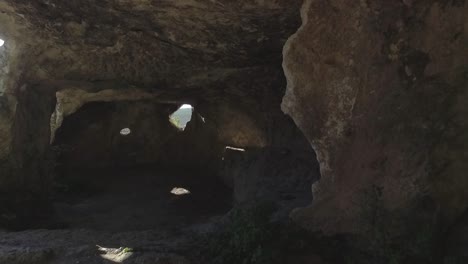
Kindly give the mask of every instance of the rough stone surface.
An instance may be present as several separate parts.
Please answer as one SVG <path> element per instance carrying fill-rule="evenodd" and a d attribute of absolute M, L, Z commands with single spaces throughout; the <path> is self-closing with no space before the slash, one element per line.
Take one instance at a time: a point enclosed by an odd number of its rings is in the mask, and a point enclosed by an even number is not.
<path fill-rule="evenodd" d="M 239 205 L 262 201 L 268 201 L 275 202 L 279 207 L 277 217 L 286 218 L 291 210 L 300 207 L 306 207 L 312 200 L 311 185 L 318 179 L 319 175 L 318 168 L 315 162 L 309 162 L 315 156 L 312 150 L 308 148 L 296 149 L 274 146 L 270 146 L 263 148 L 250 148 L 243 151 L 226 149 L 223 158 L 221 175 L 226 183 L 233 189 L 233 199 L 235 203 Z"/>
<path fill-rule="evenodd" d="M 288 82 L 288 88 L 281 107 L 290 115 L 305 134 L 316 151 L 322 174 L 321 180 L 313 187 L 315 200 L 308 209 L 295 211 L 293 217 L 311 229 L 328 233 L 357 232 L 362 228 L 362 209 L 367 191 L 375 187 L 382 190 L 382 207 L 391 210 L 408 208 L 422 197 L 428 197 L 435 218 L 442 223 L 448 224 L 467 208 L 468 203 L 467 188 L 467 130 L 466 114 L 468 41 L 467 18 L 468 6 L 466 1 L 350 1 L 338 0 L 328 1 L 306 0 L 302 8 L 302 27 L 288 41 L 284 49 L 284 67 Z"/>
<path fill-rule="evenodd" d="M 57 103 L 55 110 L 51 117 L 51 143 L 54 140 L 56 131 L 61 125 L 65 117 L 71 115 L 86 103 L 95 102 L 125 101 L 138 100 L 151 99 L 155 97 L 155 95 L 138 89 L 126 90 L 114 90 L 110 89 L 97 92 L 91 93 L 78 89 L 65 89 L 59 91 L 56 93 Z"/>
<path fill-rule="evenodd" d="M 75 113 L 64 119 L 63 125 L 57 132 L 56 140 L 53 145 L 57 148 L 60 166 L 71 169 L 88 168 L 98 168 L 118 166 L 124 166 L 149 163 L 157 161 L 169 149 L 168 142 L 178 135 L 177 131 L 168 121 L 169 110 L 164 106 L 149 102 L 120 102 L 104 102 L 86 104 Z M 131 132 L 129 135 L 121 135 L 120 131 L 125 128 L 130 128 Z"/>
<path fill-rule="evenodd" d="M 37 230 L 15 233 L 1 233 L 0 261 L 4 263 L 19 264 L 60 264 L 79 263 L 96 264 L 122 262 L 132 264 L 156 263 L 161 264 L 186 264 L 190 263 L 185 257 L 171 252 L 177 249 L 186 248 L 190 241 L 182 237 L 168 239 L 168 233 L 160 230 L 156 231 L 146 231 L 129 233 L 117 232 L 119 233 L 89 231 L 85 230 Z M 27 247 L 17 243 L 28 241 Z M 188 230 L 184 231 L 193 232 Z"/>
<path fill-rule="evenodd" d="M 261 111 L 264 106 L 250 107 L 244 104 L 234 105 L 225 98 L 226 102 L 205 102 L 196 106 L 191 120 L 184 131 L 180 131 L 170 124 L 168 117 L 175 105 L 157 103 L 153 100 L 125 102 L 118 101 L 105 103 L 101 102 L 86 104 L 73 114 L 65 118 L 63 125 L 58 131 L 54 146 L 59 153 L 58 163 L 61 174 L 86 168 L 96 168 L 138 166 L 153 164 L 172 169 L 186 168 L 195 172 L 203 170 L 204 180 L 218 174 L 234 192 L 233 199 L 236 204 L 240 204 L 265 200 L 279 202 L 283 216 L 295 207 L 307 205 L 311 200 L 311 185 L 319 176 L 315 154 L 301 133 L 289 119 L 277 109 L 272 109 L 268 114 Z M 73 181 L 84 182 L 95 181 L 94 176 L 77 174 Z M 120 135 L 119 131 L 127 126 L 132 132 L 125 136 Z M 202 116 L 198 111 L 199 107 L 204 111 Z M 273 129 L 280 126 L 281 130 Z M 266 114 L 269 118 L 261 117 Z"/>
<path fill-rule="evenodd" d="M 280 51 L 284 42 L 298 24 L 297 10 L 300 6 L 300 0 L 286 2 L 277 0 L 257 1 L 252 0 L 240 1 L 169 1 L 165 0 L 149 1 L 61 1 L 3 1 L 1 6 L 5 23 L 3 34 L 7 40 L 11 39 L 29 48 L 27 52 L 32 55 L 28 72 L 29 78 L 46 79 L 102 80 L 123 80 L 133 83 L 163 89 L 196 85 L 193 78 L 201 75 L 212 80 L 222 78 L 222 73 L 233 69 L 275 63 L 281 60 Z"/>
<path fill-rule="evenodd" d="M 55 166 L 49 145 L 44 144 L 54 140 L 56 131 L 60 134 L 61 124 L 78 112 L 81 107 L 93 102 L 113 102 L 132 105 L 103 117 L 108 119 L 101 122 L 88 122 L 93 114 L 83 118 L 83 124 L 95 124 L 78 131 L 69 131 L 69 137 L 83 136 L 82 140 L 72 140 L 78 150 L 73 157 L 82 164 L 105 163 L 113 159 L 120 161 L 155 161 L 163 156 L 160 147 L 167 151 L 166 161 L 174 157 L 191 160 L 195 157 L 214 163 L 198 162 L 197 167 L 215 168 L 223 145 L 266 147 L 274 140 L 282 140 L 281 132 L 274 132 L 275 122 L 281 122 L 279 104 L 284 88 L 284 78 L 280 66 L 282 45 L 298 26 L 300 21 L 298 14 L 301 1 L 255 0 L 235 1 L 168 1 L 164 0 L 114 1 L 14 1 L 0 1 L 0 37 L 6 41 L 0 52 L 0 190 L 17 190 L 31 201 L 38 195 L 47 196 L 51 183 L 48 167 Z M 151 112 L 156 114 L 155 120 L 164 120 L 163 116 L 142 100 L 151 100 L 156 102 L 174 104 L 190 103 L 200 106 L 199 113 L 208 120 L 204 130 L 200 128 L 200 120 L 191 124 L 183 137 L 176 136 L 168 141 L 162 140 L 169 135 L 167 124 L 151 125 Z M 115 126 L 124 121 L 135 125 L 137 133 L 146 130 L 142 138 L 126 141 L 115 136 Z M 12 191 L 0 192 L 1 200 L 15 205 L 0 209 L 0 219 L 12 219 L 19 216 L 11 212 L 20 203 L 10 201 Z M 193 138 L 199 139 L 191 151 L 184 151 Z M 158 140 L 150 131 L 158 128 L 165 128 L 157 132 L 163 138 Z M 55 99 L 58 103 L 50 116 L 50 105 Z M 124 151 L 118 155 L 108 147 Z M 180 147 L 170 148 L 177 139 Z M 23 93 L 31 99 L 20 101 Z M 226 108 L 219 102 L 227 102 Z M 42 123 L 48 117 L 47 126 Z M 129 121 L 137 117 L 143 120 Z M 273 106 L 274 115 L 269 114 Z"/>
<path fill-rule="evenodd" d="M 239 204 L 266 199 L 277 201 L 285 212 L 314 200 L 310 207 L 293 210 L 292 218 L 304 227 L 329 234 L 346 233 L 366 233 L 373 218 L 362 215 L 369 205 L 383 214 L 405 212 L 403 224 L 435 224 L 450 235 L 449 244 L 465 240 L 452 234 L 465 229 L 461 215 L 468 207 L 467 113 L 468 3 L 460 0 L 392 1 L 305 0 L 302 7 L 302 26 L 291 36 L 300 24 L 298 13 L 302 1 L 260 0 L 180 0 L 82 0 L 1 0 L 0 5 L 0 38 L 7 40 L 0 52 L 0 226 L 13 223 L 15 228 L 44 226 L 43 220 L 52 215 L 51 203 L 55 161 L 50 142 L 72 145 L 72 151 L 61 156 L 64 166 L 71 170 L 78 167 L 138 165 L 144 163 L 159 163 L 177 167 L 184 165 L 210 175 L 221 169 L 221 177 L 233 190 L 233 200 Z M 1 235 L 0 262 L 68 263 L 70 259 L 95 263 L 122 260 L 128 253 L 121 249 L 122 242 L 138 239 L 85 231 L 32 231 L 23 234 L 31 240 L 29 249 L 17 245 L 25 241 L 22 233 Z M 169 124 L 168 115 L 184 102 L 195 106 L 194 118 L 182 134 Z M 185 259 L 171 253 L 158 251 L 147 255 L 138 253 L 124 263 L 186 263 Z M 104 260 L 88 247 L 91 239 L 110 240 L 118 244 L 104 249 L 108 258 Z M 321 257 L 310 254 L 296 261 L 323 262 Z M 310 185 L 317 179 L 316 160 L 320 163 L 321 178 L 310 193 Z M 288 82 L 284 98 L 285 81 L 281 67 L 281 52 L 288 37 L 284 50 L 283 68 Z M 134 131 L 126 138 L 117 133 L 125 126 Z M 297 127 L 278 109 L 282 99 L 282 110 L 292 117 Z M 136 191 L 137 201 L 147 202 Z M 87 241 L 84 246 L 78 239 L 83 235 Z M 453 256 L 464 255 L 454 248 Z M 94 173 L 85 177 L 92 182 Z"/>

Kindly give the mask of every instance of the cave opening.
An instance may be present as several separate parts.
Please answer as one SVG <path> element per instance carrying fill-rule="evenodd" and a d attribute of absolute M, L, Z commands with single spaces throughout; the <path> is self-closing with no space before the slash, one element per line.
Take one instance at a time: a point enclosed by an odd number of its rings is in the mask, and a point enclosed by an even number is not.
<path fill-rule="evenodd" d="M 2 47 L 5 43 L 6 42 L 2 39 L 0 39 L 0 47 Z"/>
<path fill-rule="evenodd" d="M 188 122 L 192 119 L 194 108 L 192 105 L 188 104 L 184 104 L 181 106 L 174 112 L 169 116 L 169 119 L 171 123 L 172 124 L 181 131 L 184 131 L 186 127 Z"/>

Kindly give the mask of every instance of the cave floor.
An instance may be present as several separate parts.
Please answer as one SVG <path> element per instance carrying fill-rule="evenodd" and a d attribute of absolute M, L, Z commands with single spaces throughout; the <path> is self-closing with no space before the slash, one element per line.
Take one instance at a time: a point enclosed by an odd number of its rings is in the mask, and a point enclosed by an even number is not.
<path fill-rule="evenodd" d="M 0 263 L 50 263 L 54 264 L 77 263 L 148 263 L 186 263 L 179 254 L 189 246 L 193 235 L 206 233 L 215 228 L 215 223 L 230 209 L 229 192 L 218 183 L 202 180 L 194 172 L 179 172 L 157 171 L 153 169 L 109 169 L 96 171 L 74 171 L 75 176 L 82 173 L 86 179 L 100 179 L 93 181 L 93 191 L 70 194 L 59 194 L 55 197 L 56 203 L 57 220 L 63 228 L 51 230 L 42 229 L 17 232 L 0 231 Z M 190 190 L 190 194 L 178 196 L 170 192 L 175 186 Z"/>
<path fill-rule="evenodd" d="M 79 191 L 68 191 L 76 195 L 57 195 L 56 200 L 66 202 L 56 202 L 56 210 L 60 221 L 74 229 L 81 228 L 116 231 L 121 230 L 141 230 L 154 229 L 177 230 L 186 226 L 203 222 L 213 215 L 222 214 L 229 210 L 229 190 L 223 187 L 221 183 L 204 176 L 192 171 L 171 172 L 167 170 L 159 170 L 152 168 L 145 168 L 141 169 L 108 169 L 93 171 L 74 171 L 74 178 L 79 178 L 81 174 L 86 175 L 86 181 L 80 183 L 80 186 L 85 186 L 87 181 L 92 181 L 94 185 L 83 188 L 90 190 L 88 195 L 81 195 Z M 170 193 L 174 188 L 183 188 L 189 190 L 190 194 L 180 196 Z"/>

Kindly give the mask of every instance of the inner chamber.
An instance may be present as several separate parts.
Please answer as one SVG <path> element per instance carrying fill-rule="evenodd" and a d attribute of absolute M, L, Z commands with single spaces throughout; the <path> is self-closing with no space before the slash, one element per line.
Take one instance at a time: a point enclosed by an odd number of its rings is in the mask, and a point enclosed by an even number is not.
<path fill-rule="evenodd" d="M 276 115 L 273 110 L 268 115 L 252 112 L 230 102 L 201 102 L 195 106 L 183 103 L 163 103 L 153 100 L 134 101 L 88 102 L 75 112 L 65 117 L 56 132 L 52 144 L 53 156 L 56 161 L 54 187 L 54 205 L 58 223 L 71 228 L 82 228 L 102 230 L 143 230 L 154 229 L 175 230 L 209 222 L 216 216 L 224 215 L 237 205 L 265 202 L 277 204 L 279 217 L 286 217 L 292 208 L 309 204 L 311 200 L 311 185 L 318 177 L 318 166 L 309 161 L 316 155 L 292 121 L 283 115 Z M 273 128 L 280 123 L 284 124 L 281 130 Z"/>

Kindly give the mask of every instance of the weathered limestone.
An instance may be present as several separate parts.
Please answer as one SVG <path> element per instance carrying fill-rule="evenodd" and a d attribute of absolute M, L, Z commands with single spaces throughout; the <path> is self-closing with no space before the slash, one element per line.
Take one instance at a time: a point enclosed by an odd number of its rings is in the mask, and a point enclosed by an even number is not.
<path fill-rule="evenodd" d="M 312 187 L 315 199 L 310 208 L 294 212 L 293 217 L 309 228 L 331 234 L 364 231 L 362 212 L 368 191 L 375 188 L 381 191 L 381 207 L 391 211 L 413 208 L 422 200 L 428 201 L 431 214 L 437 223 L 449 224 L 468 207 L 467 148 L 468 124 L 466 120 L 468 42 L 467 19 L 468 5 L 462 1 L 356 1 L 334 0 L 330 1 L 306 0 L 302 9 L 302 27 L 288 41 L 284 49 L 284 68 L 289 83 L 282 105 L 283 110 L 290 115 L 305 134 L 316 151 L 321 168 L 322 179 Z M 417 206 L 411 213 L 418 214 L 424 210 Z"/>
<path fill-rule="evenodd" d="M 0 7 L 5 22 L 2 26 L 5 35 L 9 38 L 27 45 L 29 55 L 28 75 L 32 78 L 44 80 L 119 80 L 142 86 L 153 88 L 184 88 L 196 86 L 202 75 L 204 81 L 215 81 L 222 77 L 223 73 L 240 68 L 281 63 L 281 49 L 288 36 L 297 28 L 299 21 L 297 13 L 302 0 L 286 1 L 271 0 L 263 1 L 244 0 L 235 2 L 226 0 L 220 1 L 189 0 L 175 1 L 164 0 L 150 1 L 116 1 L 104 0 L 97 3 L 91 0 L 81 1 L 28 1 L 4 0 Z"/>
<path fill-rule="evenodd" d="M 86 103 L 95 102 L 129 101 L 151 99 L 155 99 L 156 94 L 149 93 L 139 89 L 112 90 L 112 89 L 103 90 L 93 93 L 78 89 L 64 89 L 56 92 L 57 104 L 54 112 L 51 117 L 50 123 L 51 127 L 51 144 L 55 137 L 55 133 L 58 128 L 60 128 L 64 118 L 74 113 Z"/>
<path fill-rule="evenodd" d="M 262 115 L 267 110 L 256 106 L 255 100 L 266 97 L 264 92 L 271 88 L 277 109 L 281 95 L 283 77 L 280 68 L 282 47 L 287 38 L 299 25 L 298 11 L 301 1 L 219 1 L 98 1 L 15 1 L 5 0 L 0 2 L 0 37 L 7 42 L 0 50 L 0 157 L 1 163 L 0 188 L 14 192 L 14 187 L 22 190 L 16 193 L 33 193 L 32 197 L 39 194 L 45 197 L 50 184 L 50 177 L 40 172 L 47 168 L 49 145 L 44 145 L 45 141 L 51 142 L 64 117 L 69 116 L 83 105 L 92 102 L 151 100 L 170 103 L 207 101 L 214 110 L 213 102 L 234 95 L 233 104 L 253 95 L 255 99 L 251 99 L 239 109 L 220 109 L 226 114 L 217 116 L 220 133 L 209 134 L 211 142 L 221 140 L 227 144 L 250 146 L 264 146 L 270 142 L 271 126 L 267 126 Z M 9 201 L 8 210 L 0 207 L 0 221 L 4 212 L 9 219 L 19 216 L 10 210 L 17 207 L 17 203 Z M 42 122 L 56 98 L 58 102 L 54 115 L 47 117 L 47 129 Z M 230 117 L 238 114 L 237 119 L 228 124 Z M 241 124 L 242 133 L 233 133 Z M 139 128 L 148 129 L 141 121 Z M 11 197 L 11 192 L 5 193 L 4 197 Z M 216 145 L 214 154 L 221 148 Z"/>
<path fill-rule="evenodd" d="M 206 120 L 206 130 L 200 129 L 204 122 L 199 115 L 188 127 L 186 137 L 177 137 L 186 143 L 199 138 L 189 154 L 180 154 L 183 147 L 168 151 L 167 160 L 178 155 L 187 159 L 198 156 L 205 161 L 212 160 L 227 146 L 248 149 L 245 157 L 229 159 L 225 179 L 235 190 L 235 197 L 241 202 L 261 196 L 280 197 L 285 193 L 285 200 L 309 189 L 307 182 L 315 179 L 315 155 L 289 120 L 278 109 L 284 90 L 282 73 L 280 67 L 282 45 L 299 25 L 297 13 L 301 1 L 266 0 L 220 1 L 113 1 L 5 0 L 0 3 L 0 35 L 8 41 L 0 51 L 0 197 L 10 198 L 8 208 L 0 208 L 2 218 L 26 217 L 38 207 L 21 199 L 46 202 L 51 180 L 47 170 L 49 143 L 65 117 L 91 102 L 120 102 L 127 115 L 118 116 L 117 111 L 105 117 L 113 127 L 98 126 L 104 140 L 117 131 L 114 124 L 153 112 L 162 125 L 149 126 L 153 116 L 135 122 L 136 129 L 149 130 L 160 127 L 166 137 L 170 128 L 160 110 L 139 101 L 148 100 L 175 104 L 192 103 Z M 306 0 L 302 9 L 303 25 L 284 47 L 284 71 L 288 80 L 288 89 L 281 106 L 295 121 L 316 151 L 322 174 L 321 181 L 313 186 L 314 201 L 309 208 L 295 210 L 292 217 L 303 226 L 330 234 L 343 233 L 365 233 L 367 227 L 363 213 L 369 205 L 446 228 L 467 209 L 468 198 L 467 161 L 467 64 L 467 4 L 463 1 L 386 1 Z M 166 138 L 160 142 L 139 139 L 124 147 L 130 154 L 135 146 L 153 146 L 135 160 L 147 162 Z M 80 155 L 88 148 L 121 145 L 120 139 L 108 143 L 83 140 Z M 79 132 L 94 140 L 92 128 Z M 250 167 L 239 170 L 229 168 L 247 162 Z M 13 208 L 25 208 L 22 213 L 10 214 Z M 200 162 L 199 166 L 214 168 L 213 164 Z M 300 205 L 311 196 L 299 197 Z M 152 133 L 142 133 L 142 138 L 150 137 Z M 93 162 L 106 154 L 93 156 Z M 129 157 L 117 155 L 117 161 Z M 198 137 L 201 130 L 205 137 Z"/>

